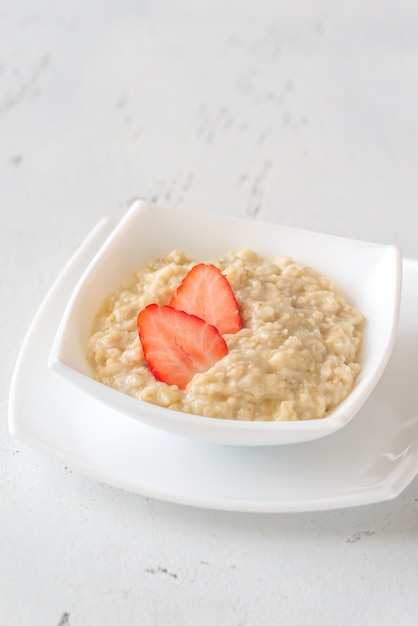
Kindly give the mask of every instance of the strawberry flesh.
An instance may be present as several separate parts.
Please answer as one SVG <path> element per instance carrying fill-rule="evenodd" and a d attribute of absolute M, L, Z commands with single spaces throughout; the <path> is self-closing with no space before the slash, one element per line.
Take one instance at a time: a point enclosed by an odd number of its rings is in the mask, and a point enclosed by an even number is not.
<path fill-rule="evenodd" d="M 215 265 L 201 263 L 192 267 L 169 302 L 170 306 L 201 318 L 218 329 L 221 335 L 237 333 L 242 327 L 242 323 L 237 302 L 228 280 Z"/>
<path fill-rule="evenodd" d="M 167 305 L 161 306 L 150 304 L 138 313 L 137 324 L 138 332 L 145 359 L 152 373 L 156 379 L 171 385 L 176 385 L 183 390 L 196 373 L 206 371 L 229 352 L 227 344 L 216 328 L 200 318 Z"/>

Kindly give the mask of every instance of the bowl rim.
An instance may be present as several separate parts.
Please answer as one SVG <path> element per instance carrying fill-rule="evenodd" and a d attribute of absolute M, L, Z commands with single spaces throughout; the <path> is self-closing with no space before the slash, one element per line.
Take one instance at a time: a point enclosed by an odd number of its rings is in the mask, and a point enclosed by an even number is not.
<path fill-rule="evenodd" d="M 169 207 L 142 200 L 136 200 L 108 234 L 78 280 L 67 303 L 50 350 L 48 364 L 51 369 L 91 395 L 97 400 L 146 424 L 174 433 L 183 434 L 187 431 L 192 435 L 217 443 L 223 443 L 224 433 L 229 433 L 226 443 L 233 444 L 235 434 L 250 434 L 256 432 L 260 434 L 260 442 L 253 444 L 250 440 L 237 445 L 280 445 L 280 443 L 294 443 L 285 439 L 263 442 L 262 435 L 299 433 L 303 432 L 310 433 L 309 437 L 294 440 L 298 443 L 331 434 L 345 425 L 354 417 L 371 393 L 385 369 L 394 345 L 399 316 L 402 272 L 402 255 L 399 246 L 361 240 L 264 221 L 255 221 L 247 218 L 219 215 Z M 131 219 L 143 211 L 151 209 L 154 213 L 169 211 L 184 218 L 213 220 L 219 223 L 241 224 L 246 223 L 257 224 L 261 227 L 272 227 L 281 231 L 326 240 L 392 252 L 396 280 L 392 302 L 392 325 L 378 366 L 368 380 L 357 379 L 352 391 L 329 415 L 321 419 L 312 419 L 293 421 L 267 421 L 259 420 L 249 421 L 208 417 L 161 407 L 133 397 L 99 382 L 69 365 L 62 354 L 62 345 L 77 299 L 83 286 L 90 276 L 93 269 L 122 234 Z M 213 431 L 219 433 L 220 437 L 214 436 Z M 354 406 L 349 412 L 347 407 Z"/>

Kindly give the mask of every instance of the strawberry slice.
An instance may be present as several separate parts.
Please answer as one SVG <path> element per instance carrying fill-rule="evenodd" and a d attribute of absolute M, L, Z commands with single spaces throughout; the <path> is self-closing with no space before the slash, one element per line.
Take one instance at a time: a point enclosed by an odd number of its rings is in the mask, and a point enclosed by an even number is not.
<path fill-rule="evenodd" d="M 227 279 L 215 265 L 201 263 L 192 267 L 183 280 L 169 303 L 170 306 L 201 318 L 218 329 L 221 335 L 239 332 L 242 327 L 242 322 L 235 296 Z"/>
<path fill-rule="evenodd" d="M 138 314 L 137 323 L 138 332 L 145 358 L 150 369 L 156 379 L 171 385 L 176 385 L 183 390 L 196 373 L 205 371 L 228 353 L 227 345 L 216 328 L 198 317 L 191 315 L 167 305 L 161 306 L 150 304 Z"/>

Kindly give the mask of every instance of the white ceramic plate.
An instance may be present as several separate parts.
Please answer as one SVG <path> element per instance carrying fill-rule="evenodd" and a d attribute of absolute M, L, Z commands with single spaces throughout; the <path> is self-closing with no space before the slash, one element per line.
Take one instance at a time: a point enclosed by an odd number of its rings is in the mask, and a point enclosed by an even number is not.
<path fill-rule="evenodd" d="M 267 223 L 181 210 L 137 200 L 114 228 L 82 275 L 67 304 L 50 353 L 50 366 L 72 383 L 106 405 L 150 426 L 210 443 L 245 445 L 269 445 L 298 443 L 326 436 L 346 426 L 371 393 L 384 370 L 393 348 L 398 319 L 401 288 L 401 256 L 398 247 L 361 241 Z M 202 417 L 164 408 L 142 401 L 94 380 L 86 356 L 86 347 L 93 320 L 105 297 L 120 285 L 129 284 L 135 271 L 163 253 L 178 248 L 197 260 L 215 258 L 231 249 L 250 248 L 267 257 L 276 254 L 292 257 L 334 279 L 349 301 L 367 319 L 362 350 L 362 368 L 352 391 L 326 418 L 296 421 L 250 421 Z"/>
<path fill-rule="evenodd" d="M 15 369 L 10 396 L 9 427 L 11 435 L 35 449 L 56 459 L 63 464 L 100 481 L 143 495 L 177 503 L 224 510 L 268 512 L 308 511 L 340 508 L 387 500 L 397 496 L 418 473 L 418 386 L 415 378 L 418 367 L 418 261 L 408 260 L 403 261 L 403 290 L 400 320 L 395 347 L 386 370 L 371 396 L 353 420 L 341 430 L 323 439 L 307 443 L 269 447 L 231 447 L 199 443 L 149 427 L 99 403 L 48 368 L 48 355 L 60 319 L 69 297 L 80 275 L 113 225 L 105 221 L 100 223 L 71 260 L 49 293 L 25 339 Z"/>

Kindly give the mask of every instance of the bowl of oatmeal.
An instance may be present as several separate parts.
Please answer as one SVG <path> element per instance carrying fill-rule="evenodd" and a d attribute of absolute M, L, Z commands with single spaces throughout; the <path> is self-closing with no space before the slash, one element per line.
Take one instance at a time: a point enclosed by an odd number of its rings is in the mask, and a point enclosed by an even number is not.
<path fill-rule="evenodd" d="M 193 212 L 136 201 L 120 220 L 82 275 L 66 307 L 50 353 L 49 367 L 97 400 L 152 427 L 215 444 L 240 445 L 281 445 L 313 440 L 336 432 L 352 419 L 369 396 L 383 372 L 393 348 L 400 306 L 401 254 L 396 246 L 365 242 L 268 223 Z"/>

